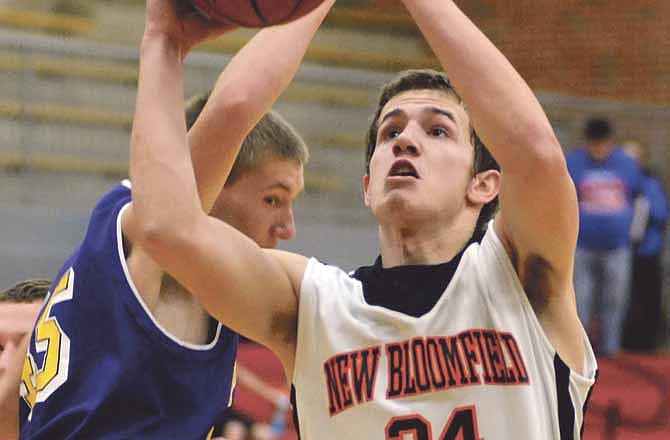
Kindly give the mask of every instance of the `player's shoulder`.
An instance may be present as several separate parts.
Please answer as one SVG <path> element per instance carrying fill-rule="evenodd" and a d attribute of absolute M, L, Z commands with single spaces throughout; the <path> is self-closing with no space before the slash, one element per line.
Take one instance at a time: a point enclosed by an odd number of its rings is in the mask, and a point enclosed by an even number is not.
<path fill-rule="evenodd" d="M 122 181 L 109 189 L 99 200 L 93 209 L 90 216 L 83 242 L 79 251 L 88 254 L 105 255 L 109 253 L 111 256 L 116 254 L 115 250 L 120 239 L 120 224 L 119 220 L 121 212 L 131 201 L 130 183 L 127 181 Z"/>
<path fill-rule="evenodd" d="M 286 272 L 291 279 L 296 278 L 296 280 L 301 280 L 309 262 L 309 258 L 302 255 L 287 251 L 275 249 L 263 249 L 263 252 L 273 264 L 277 264 Z"/>
<path fill-rule="evenodd" d="M 462 261 L 462 268 L 461 273 L 468 272 L 494 274 L 498 274 L 499 270 L 516 272 L 515 267 L 515 260 L 517 257 L 516 247 L 507 236 L 504 229 L 503 222 L 499 215 L 494 219 L 489 221 L 487 227 L 478 233 L 477 238 L 473 237 L 464 250 Z"/>
<path fill-rule="evenodd" d="M 310 258 L 307 262 L 302 280 L 301 289 L 301 296 L 305 291 L 310 291 L 318 295 L 324 294 L 328 296 L 333 292 L 337 292 L 339 298 L 346 296 L 345 292 L 356 292 L 361 287 L 361 281 L 353 276 L 353 272 L 348 272 L 337 266 L 325 263 L 320 261 L 315 258 Z"/>
<path fill-rule="evenodd" d="M 116 206 L 120 203 L 124 204 L 130 202 L 131 198 L 131 185 L 129 180 L 122 180 L 114 185 L 100 198 L 93 211 L 94 212 L 107 209 Z"/>
<path fill-rule="evenodd" d="M 124 180 L 112 186 L 107 192 L 103 194 L 94 207 L 91 213 L 89 227 L 90 228 L 92 222 L 99 221 L 103 218 L 110 216 L 115 216 L 122 207 L 131 201 L 131 186 L 129 180 Z"/>

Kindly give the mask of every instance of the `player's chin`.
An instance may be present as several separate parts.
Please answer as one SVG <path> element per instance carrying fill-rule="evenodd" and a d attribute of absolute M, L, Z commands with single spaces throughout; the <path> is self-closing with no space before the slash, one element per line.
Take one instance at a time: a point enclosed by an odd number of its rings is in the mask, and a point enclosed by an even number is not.
<path fill-rule="evenodd" d="M 401 191 L 392 191 L 385 194 L 373 208 L 373 213 L 378 220 L 392 221 L 393 222 L 412 214 L 415 206 L 415 199 L 408 194 Z"/>

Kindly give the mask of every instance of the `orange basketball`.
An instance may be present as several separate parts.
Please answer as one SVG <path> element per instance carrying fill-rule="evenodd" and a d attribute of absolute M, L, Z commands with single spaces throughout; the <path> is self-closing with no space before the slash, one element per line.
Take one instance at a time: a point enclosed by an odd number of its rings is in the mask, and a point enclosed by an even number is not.
<path fill-rule="evenodd" d="M 190 0 L 193 5 L 205 16 L 211 20 L 235 24 L 239 26 L 256 28 L 270 26 L 291 21 L 305 15 L 317 7 L 324 0 Z"/>

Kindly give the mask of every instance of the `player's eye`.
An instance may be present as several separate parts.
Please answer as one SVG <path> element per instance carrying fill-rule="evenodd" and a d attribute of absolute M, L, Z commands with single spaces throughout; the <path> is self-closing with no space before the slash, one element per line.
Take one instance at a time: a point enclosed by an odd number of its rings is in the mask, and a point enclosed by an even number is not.
<path fill-rule="evenodd" d="M 383 129 L 380 137 L 385 140 L 388 139 L 394 139 L 398 137 L 401 133 L 400 129 L 394 126 L 388 126 Z"/>
<path fill-rule="evenodd" d="M 449 132 L 445 129 L 441 127 L 433 127 L 430 132 L 431 136 L 438 137 L 447 137 L 449 136 Z"/>
<path fill-rule="evenodd" d="M 271 207 L 277 207 L 275 206 L 279 205 L 279 198 L 278 198 L 275 196 L 266 196 L 265 198 L 264 196 L 264 201 L 266 204 L 267 205 Z"/>

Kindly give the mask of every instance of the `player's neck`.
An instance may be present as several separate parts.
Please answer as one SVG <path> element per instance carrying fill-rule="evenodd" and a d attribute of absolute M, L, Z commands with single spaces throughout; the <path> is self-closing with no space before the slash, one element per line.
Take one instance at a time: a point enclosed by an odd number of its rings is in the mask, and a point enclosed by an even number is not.
<path fill-rule="evenodd" d="M 474 224 L 462 222 L 455 222 L 454 224 L 445 226 L 442 222 L 437 221 L 413 227 L 380 225 L 379 229 L 382 260 L 384 268 L 406 265 L 431 265 L 444 263 L 449 261 L 461 251 L 471 238 L 474 231 Z"/>

